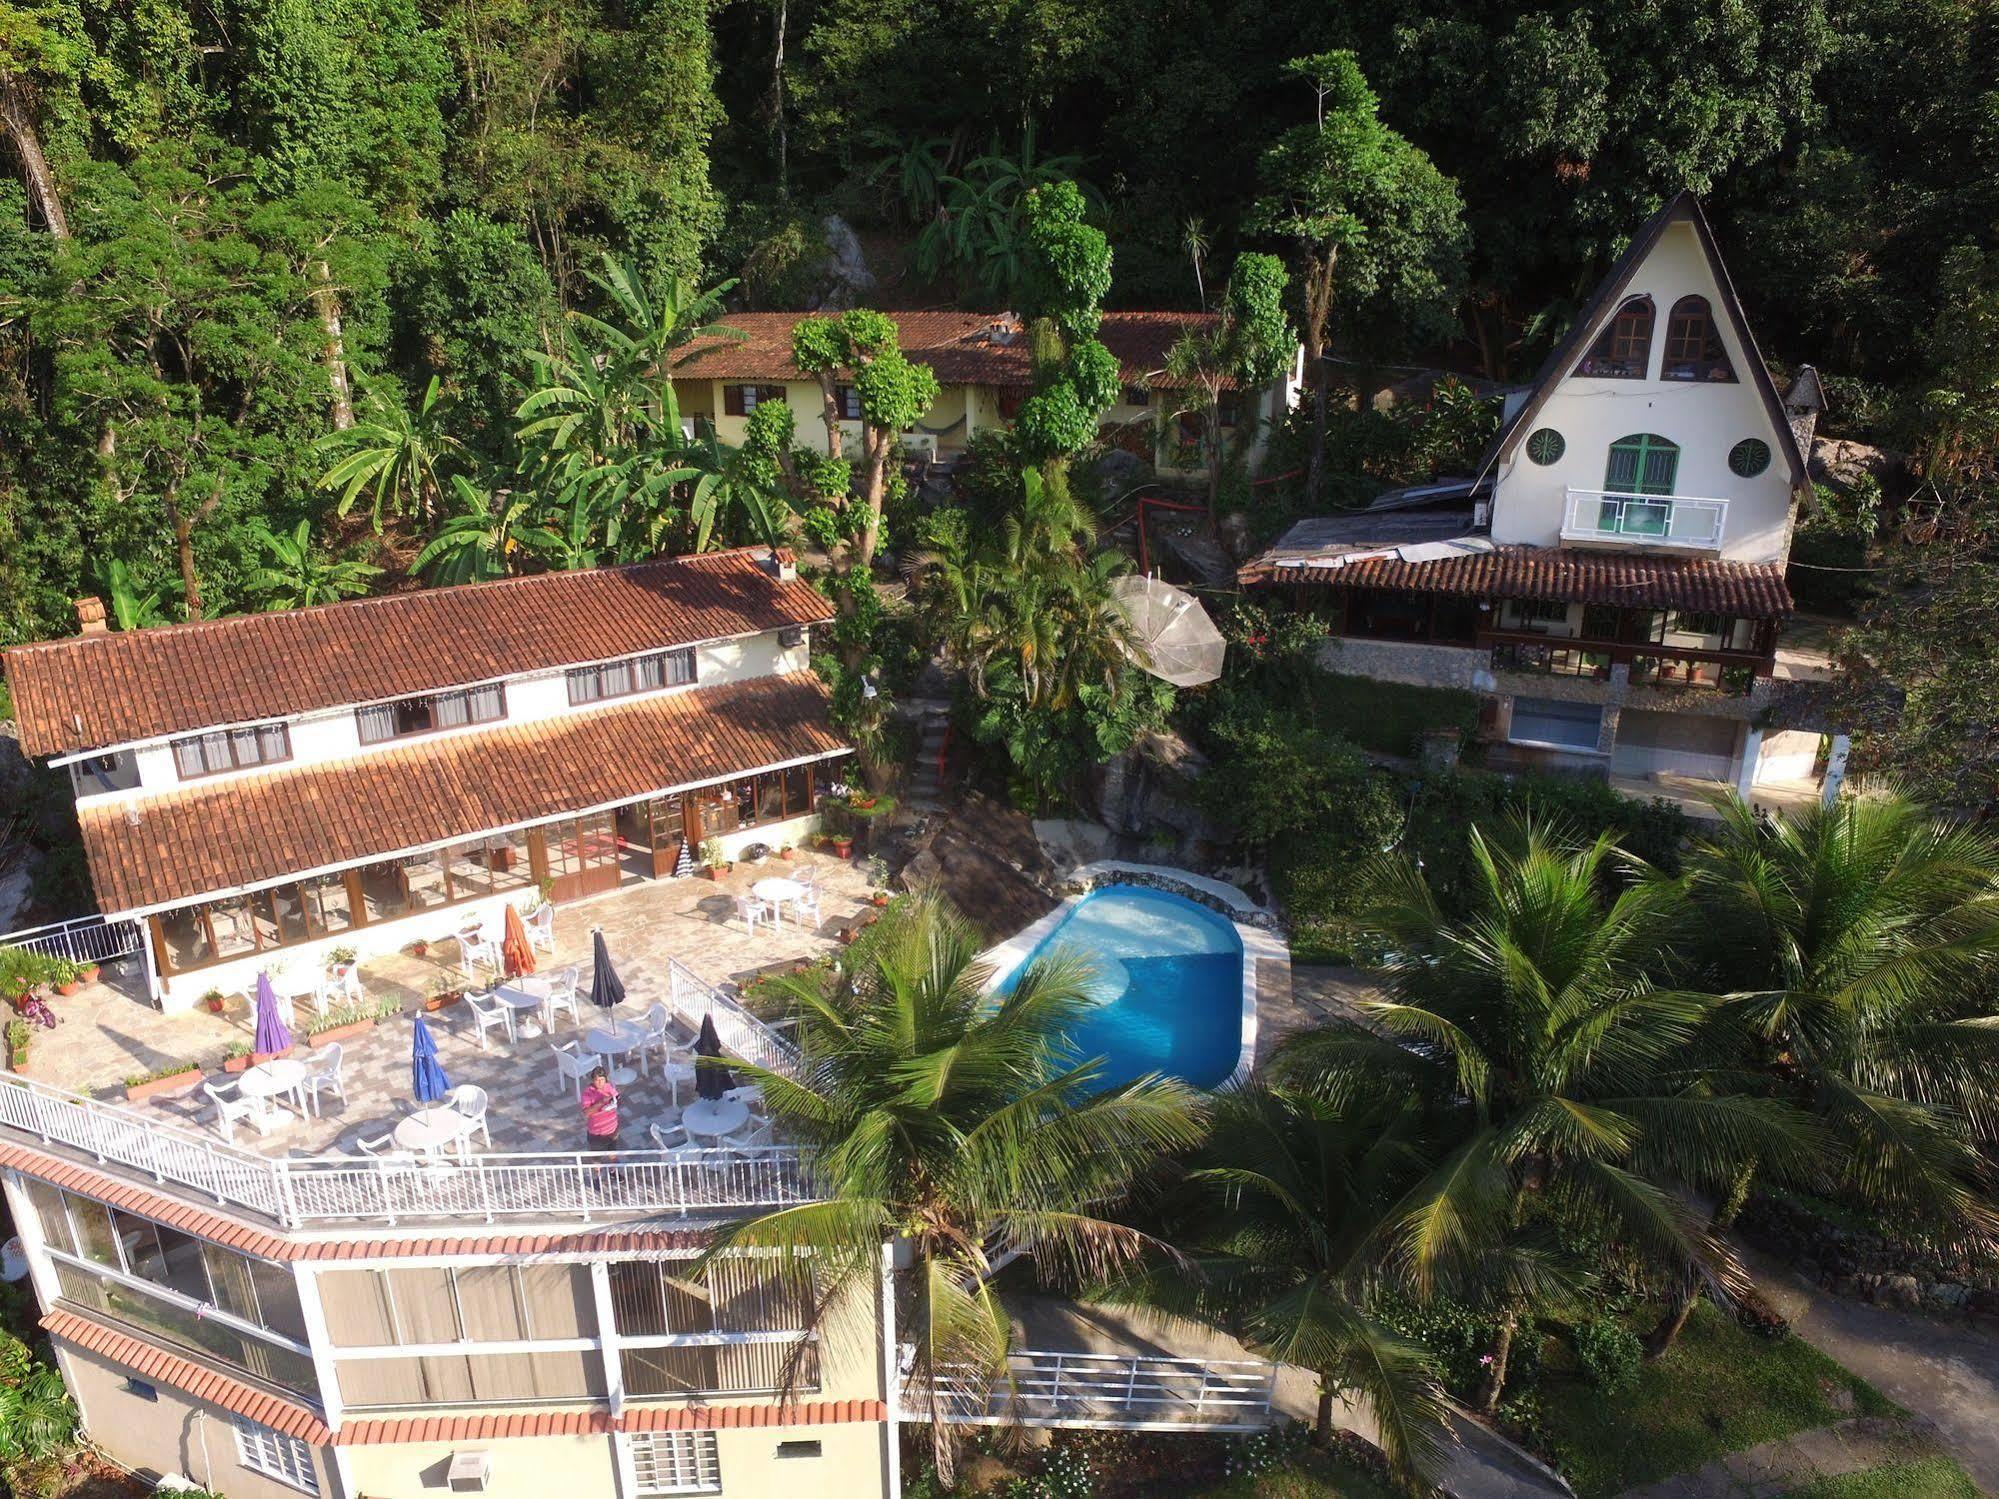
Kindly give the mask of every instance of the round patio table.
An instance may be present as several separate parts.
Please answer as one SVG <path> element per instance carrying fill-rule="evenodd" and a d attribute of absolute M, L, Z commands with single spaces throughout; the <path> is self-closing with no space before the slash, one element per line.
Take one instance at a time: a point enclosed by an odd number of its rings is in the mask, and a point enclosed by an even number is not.
<path fill-rule="evenodd" d="M 279 1095 L 290 1094 L 302 1118 L 305 1113 L 305 1104 L 300 1090 L 308 1072 L 303 1063 L 291 1058 L 277 1058 L 245 1070 L 238 1078 L 239 1093 L 256 1104 L 261 1115 L 267 1119 L 275 1106 L 274 1101 Z"/>
<path fill-rule="evenodd" d="M 722 1099 L 718 1100 L 698 1100 L 687 1107 L 681 1117 L 681 1123 L 690 1136 L 698 1135 L 719 1138 L 736 1133 L 749 1122 L 750 1112 L 747 1104 L 739 1100 Z"/>
<path fill-rule="evenodd" d="M 614 1059 L 634 1050 L 644 1043 L 646 1035 L 645 1029 L 634 1021 L 622 1020 L 608 1026 L 593 1027 L 586 1032 L 582 1042 L 588 1050 L 607 1059 Z M 610 1081 L 621 1088 L 636 1081 L 637 1074 L 631 1067 L 613 1064 L 609 1072 Z"/>
<path fill-rule="evenodd" d="M 807 893 L 806 887 L 798 881 L 785 877 L 774 876 L 757 881 L 751 887 L 752 896 L 771 905 L 777 924 L 781 925 L 783 911 L 786 905 L 802 899 Z"/>
<path fill-rule="evenodd" d="M 516 1033 L 520 1037 L 532 1040 L 553 1029 L 543 1011 L 554 986 L 551 979 L 530 975 L 510 980 L 493 991 L 494 998 L 516 1013 Z"/>
<path fill-rule="evenodd" d="M 462 1143 L 476 1129 L 476 1122 L 470 1117 L 449 1106 L 436 1106 L 415 1111 L 397 1122 L 392 1139 L 398 1149 L 431 1156 Z"/>

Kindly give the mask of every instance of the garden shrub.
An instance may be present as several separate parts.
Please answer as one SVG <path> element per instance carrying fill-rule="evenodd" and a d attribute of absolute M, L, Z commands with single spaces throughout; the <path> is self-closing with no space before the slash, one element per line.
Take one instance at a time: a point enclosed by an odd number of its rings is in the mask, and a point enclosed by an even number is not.
<path fill-rule="evenodd" d="M 1464 1303 L 1443 1296 L 1421 1303 L 1385 1296 L 1374 1310 L 1387 1327 L 1424 1345 L 1430 1351 L 1445 1387 L 1460 1401 L 1475 1398 L 1497 1333 L 1497 1319 Z M 1516 1331 L 1509 1356 L 1506 1388 L 1509 1400 L 1521 1399 L 1539 1385 L 1542 1367 L 1541 1337 L 1532 1319 L 1524 1316 Z"/>
<path fill-rule="evenodd" d="M 1580 1368 L 1586 1380 L 1602 1394 L 1611 1395 L 1628 1389 L 1636 1383 L 1643 1362 L 1643 1348 L 1640 1339 L 1622 1320 L 1611 1317 L 1600 1317 L 1579 1324 L 1572 1330 L 1572 1340 Z"/>

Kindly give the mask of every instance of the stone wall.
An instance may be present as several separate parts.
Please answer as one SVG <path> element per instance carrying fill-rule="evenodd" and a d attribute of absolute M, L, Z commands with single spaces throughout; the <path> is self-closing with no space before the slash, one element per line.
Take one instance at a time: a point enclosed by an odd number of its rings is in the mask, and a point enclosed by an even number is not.
<path fill-rule="evenodd" d="M 1832 1293 L 1910 1310 L 1969 1315 L 1999 1320 L 1999 1262 L 1900 1242 L 1865 1229 L 1834 1223 L 1796 1200 L 1758 1193 L 1752 1196 L 1736 1222 L 1736 1230 L 1746 1242 L 1777 1256 Z"/>
<path fill-rule="evenodd" d="M 1320 668 L 1333 673 L 1416 686 L 1446 688 L 1482 693 L 1494 690 L 1489 650 L 1466 646 L 1336 637 L 1321 642 L 1316 659 Z"/>
<path fill-rule="evenodd" d="M 1207 887 L 1217 883 L 1191 873 L 1184 878 L 1162 870 L 1087 866 L 1063 881 L 1064 896 L 1085 895 L 1098 888 L 1121 885 L 1157 889 L 1189 899 L 1246 926 L 1266 931 L 1281 931 L 1284 925 L 1276 914 L 1255 906 L 1234 901 Z"/>

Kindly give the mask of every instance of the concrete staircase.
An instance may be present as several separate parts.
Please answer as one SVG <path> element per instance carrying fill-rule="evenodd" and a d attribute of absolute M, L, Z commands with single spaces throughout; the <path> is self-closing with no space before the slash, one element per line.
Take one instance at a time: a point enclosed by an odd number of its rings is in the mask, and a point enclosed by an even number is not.
<path fill-rule="evenodd" d="M 939 703 L 924 706 L 918 727 L 918 745 L 912 775 L 908 805 L 915 810 L 935 812 L 942 810 L 943 785 L 942 766 L 950 735 L 949 708 Z"/>

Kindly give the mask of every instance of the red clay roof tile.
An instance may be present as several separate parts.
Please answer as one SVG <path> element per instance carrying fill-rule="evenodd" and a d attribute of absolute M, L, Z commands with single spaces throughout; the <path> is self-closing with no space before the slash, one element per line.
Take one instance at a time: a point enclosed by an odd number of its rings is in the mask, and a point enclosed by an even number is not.
<path fill-rule="evenodd" d="M 21 645 L 4 652 L 23 749 L 31 755 L 49 755 L 370 701 L 831 619 L 831 604 L 807 583 L 777 580 L 764 566 L 765 549 L 737 551 L 424 590 L 314 607 Z"/>

